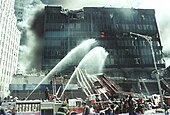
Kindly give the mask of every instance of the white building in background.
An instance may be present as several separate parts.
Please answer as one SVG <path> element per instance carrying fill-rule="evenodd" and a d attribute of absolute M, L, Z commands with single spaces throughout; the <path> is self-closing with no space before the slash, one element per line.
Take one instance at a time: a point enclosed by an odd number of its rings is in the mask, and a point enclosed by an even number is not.
<path fill-rule="evenodd" d="M 9 84 L 10 84 L 12 80 L 12 76 L 16 73 L 17 69 L 18 58 L 20 39 L 20 32 L 17 28 L 16 23 L 17 25 L 17 21 L 14 12 L 14 0 L 1 0 L 0 6 L 0 97 L 5 97 L 9 95 Z"/>

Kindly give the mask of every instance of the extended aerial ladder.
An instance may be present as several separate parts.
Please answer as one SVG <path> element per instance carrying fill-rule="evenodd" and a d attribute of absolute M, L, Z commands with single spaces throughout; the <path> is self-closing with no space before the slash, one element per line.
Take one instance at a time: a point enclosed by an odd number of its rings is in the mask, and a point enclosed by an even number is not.
<path fill-rule="evenodd" d="M 107 100 L 108 98 L 109 100 L 109 96 L 112 96 L 114 94 L 119 93 L 119 92 L 118 88 L 107 79 L 104 74 L 91 75 L 86 72 L 86 71 L 79 68 L 76 68 L 77 72 L 76 77 L 79 84 L 83 91 L 86 95 L 87 96 L 89 96 L 93 94 L 103 94 Z"/>
<path fill-rule="evenodd" d="M 117 87 L 112 83 L 110 82 L 112 81 L 110 81 L 106 78 L 104 74 L 100 74 L 102 75 L 98 75 L 98 77 L 102 82 L 102 83 L 106 88 L 107 86 L 107 90 L 108 89 L 110 93 L 115 94 L 113 93 L 118 93 L 119 91 Z"/>

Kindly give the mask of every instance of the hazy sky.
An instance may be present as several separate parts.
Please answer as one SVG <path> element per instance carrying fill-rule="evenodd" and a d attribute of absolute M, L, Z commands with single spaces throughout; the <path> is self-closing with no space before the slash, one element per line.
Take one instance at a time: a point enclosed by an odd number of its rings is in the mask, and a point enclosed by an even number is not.
<path fill-rule="evenodd" d="M 161 41 L 163 46 L 163 52 L 169 54 L 169 58 L 166 58 L 166 66 L 169 66 L 170 64 L 170 44 L 169 46 L 170 40 L 169 35 L 170 31 L 169 26 L 170 28 L 170 12 L 169 14 L 170 8 L 170 4 L 169 6 L 170 1 L 168 0 L 42 0 L 45 1 L 47 3 L 55 4 L 63 6 L 64 8 L 73 9 L 80 9 L 84 7 L 89 7 L 89 6 L 93 7 L 97 6 L 98 7 L 117 7 L 132 8 L 130 7 L 137 8 L 154 9 L 155 9 L 155 13 L 157 22 L 159 29 L 161 37 Z"/>

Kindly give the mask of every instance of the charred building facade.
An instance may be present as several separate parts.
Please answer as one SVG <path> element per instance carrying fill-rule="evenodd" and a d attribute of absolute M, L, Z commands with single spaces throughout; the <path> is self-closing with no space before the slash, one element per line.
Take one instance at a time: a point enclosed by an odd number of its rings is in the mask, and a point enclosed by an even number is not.
<path fill-rule="evenodd" d="M 64 9 L 61 7 L 47 6 L 45 7 L 44 30 L 43 46 L 42 65 L 42 70 L 50 70 L 66 56 L 68 52 L 83 40 L 93 38 L 97 40 L 99 45 L 105 48 L 109 54 L 106 60 L 104 71 L 110 78 L 115 79 L 124 79 L 119 81 L 119 85 L 124 86 L 127 91 L 132 90 L 140 90 L 136 86 L 140 80 L 138 79 L 154 79 L 154 69 L 155 71 L 154 62 L 155 63 L 159 71 L 161 68 L 165 68 L 165 65 L 162 54 L 162 47 L 158 28 L 155 16 L 155 9 L 145 9 L 123 8 L 116 8 L 94 7 L 85 7 L 79 10 L 70 10 Z M 147 40 L 139 36 L 131 36 L 129 32 L 139 33 L 137 34 L 146 35 L 152 37 L 153 48 L 154 50 L 155 62 L 154 61 L 150 45 Z M 157 86 L 156 81 L 152 82 L 147 81 L 149 85 L 153 83 L 152 88 Z M 127 85 L 124 81 L 126 79 L 130 79 L 126 81 L 132 85 Z M 79 63 L 77 62 L 73 63 L 73 67 Z"/>

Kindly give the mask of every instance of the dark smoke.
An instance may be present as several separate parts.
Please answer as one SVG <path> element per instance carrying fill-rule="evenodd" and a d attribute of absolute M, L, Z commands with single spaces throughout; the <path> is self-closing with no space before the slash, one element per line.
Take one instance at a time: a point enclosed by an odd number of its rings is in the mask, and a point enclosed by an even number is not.
<path fill-rule="evenodd" d="M 31 52 L 32 54 L 32 62 L 30 64 L 30 68 L 33 68 L 37 70 L 40 70 L 40 66 L 42 57 L 41 58 L 42 50 L 42 44 L 43 44 L 42 42 L 44 30 L 44 19 L 45 11 L 43 10 L 39 11 L 35 14 L 35 15 L 31 23 L 30 29 L 33 33 L 35 35 L 35 39 L 34 40 L 36 41 L 34 41 L 36 45 L 33 46 L 35 47 L 33 47 Z"/>
<path fill-rule="evenodd" d="M 170 57 L 169 52 L 168 52 L 170 48 L 169 47 L 169 35 L 170 31 L 169 26 L 169 22 L 170 16 L 168 12 L 170 7 L 169 6 L 166 2 L 151 0 L 135 0 L 137 1 L 131 0 L 103 0 L 72 0 L 41 0 L 44 4 L 55 5 L 59 5 L 63 6 L 63 8 L 73 9 L 92 6 L 93 7 L 125 7 L 144 8 L 148 8 L 155 9 L 156 11 L 156 16 L 158 23 L 159 28 L 161 36 L 161 40 L 163 45 L 164 53 L 164 57 L 166 57 L 170 60 L 169 56 Z M 35 18 L 34 15 L 30 15 L 26 18 L 28 19 L 34 17 L 30 24 L 27 23 L 26 26 L 26 32 L 30 34 L 30 30 L 32 31 L 31 36 L 29 35 L 27 35 L 27 42 L 32 42 L 27 44 L 30 44 L 25 46 L 22 48 L 26 51 L 22 51 L 24 52 L 22 58 L 26 58 L 22 60 L 21 59 L 23 67 L 26 65 L 24 65 L 26 61 L 27 66 L 30 61 L 29 67 L 25 67 L 26 69 L 30 68 L 34 68 L 39 69 L 39 65 L 36 64 L 41 61 L 40 57 L 41 51 L 43 30 L 43 24 L 42 24 L 44 20 L 43 16 L 44 14 L 44 9 L 43 11 L 39 11 L 36 13 L 35 14 Z M 31 10 L 27 12 L 36 12 L 32 9 L 37 9 L 34 7 L 33 6 Z M 168 62 L 167 60 L 167 65 L 169 65 L 170 63 L 170 61 Z"/>
<path fill-rule="evenodd" d="M 31 23 L 31 27 L 30 28 L 36 36 L 38 40 L 39 39 L 42 39 L 44 30 L 44 22 L 45 10 L 44 9 L 40 11 L 39 11 L 35 14 L 34 18 Z"/>
<path fill-rule="evenodd" d="M 26 7 L 24 13 L 23 12 L 24 19 L 23 21 L 18 23 L 18 27 L 19 27 L 22 34 L 21 36 L 19 60 L 19 68 L 18 66 L 19 72 L 28 72 L 34 70 L 39 71 L 41 66 L 40 67 L 42 48 L 43 31 L 44 19 L 44 5 L 40 2 L 36 1 L 38 2 L 34 2 L 27 6 Z"/>

